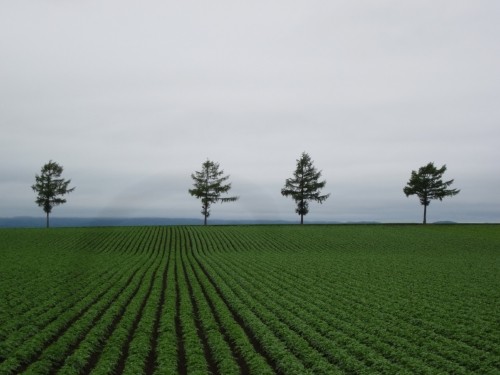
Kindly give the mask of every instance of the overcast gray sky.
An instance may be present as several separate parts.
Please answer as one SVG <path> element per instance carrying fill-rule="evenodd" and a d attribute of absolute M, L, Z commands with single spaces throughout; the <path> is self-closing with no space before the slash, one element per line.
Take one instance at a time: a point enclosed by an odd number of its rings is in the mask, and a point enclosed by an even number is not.
<path fill-rule="evenodd" d="M 190 176 L 208 158 L 218 162 L 233 182 L 232 193 L 241 196 L 239 202 L 213 206 L 212 219 L 297 219 L 293 201 L 279 195 L 286 178 L 291 176 L 301 152 L 308 152 L 327 181 L 325 191 L 332 195 L 323 205 L 313 204 L 306 220 L 374 220 L 386 222 L 420 222 L 423 211 L 416 197 L 406 198 L 402 190 L 412 170 L 431 162 L 449 167 L 444 178 L 454 179 L 460 195 L 430 204 L 428 221 L 500 222 L 500 1 L 401 1 L 102 1 L 25 0 L 0 3 L 0 216 L 43 215 L 30 188 L 42 165 L 51 159 L 60 163 L 77 188 L 68 198 L 68 203 L 54 209 L 53 216 L 200 217 L 200 202 L 187 193 L 192 183 Z"/>

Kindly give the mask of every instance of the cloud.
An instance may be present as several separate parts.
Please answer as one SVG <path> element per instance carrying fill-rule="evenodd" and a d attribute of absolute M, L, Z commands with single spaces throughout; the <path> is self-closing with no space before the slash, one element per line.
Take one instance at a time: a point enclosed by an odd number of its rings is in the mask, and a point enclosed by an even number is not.
<path fill-rule="evenodd" d="M 361 218 L 392 221 L 418 221 L 419 207 L 410 203 L 401 191 L 411 171 L 430 161 L 448 165 L 448 173 L 462 193 L 440 205 L 443 218 L 500 221 L 488 207 L 497 207 L 499 182 L 494 172 L 497 168 L 500 110 L 500 48 L 495 37 L 500 31 L 496 18 L 500 5 L 490 1 L 421 2 L 413 4 L 385 1 L 374 6 L 343 1 L 329 2 L 215 3 L 191 2 L 79 2 L 31 1 L 8 3 L 0 5 L 0 123 L 3 131 L 0 140 L 0 185 L 3 198 L 0 202 L 1 215 L 38 214 L 29 187 L 42 164 L 51 159 L 60 162 L 78 187 L 59 212 L 70 215 L 198 215 L 197 202 L 186 193 L 191 183 L 189 176 L 207 157 L 219 162 L 234 181 L 234 192 L 242 196 L 240 202 L 216 207 L 213 215 L 294 218 L 293 204 L 278 194 L 285 179 L 290 176 L 301 151 L 308 151 L 328 182 L 331 200 L 312 209 L 310 215 L 341 220 Z"/>

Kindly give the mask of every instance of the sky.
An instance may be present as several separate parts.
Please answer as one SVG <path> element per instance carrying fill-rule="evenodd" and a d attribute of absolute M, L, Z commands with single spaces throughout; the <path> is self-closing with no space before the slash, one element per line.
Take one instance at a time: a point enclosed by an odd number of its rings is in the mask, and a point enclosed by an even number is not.
<path fill-rule="evenodd" d="M 211 219 L 242 219 L 298 220 L 293 201 L 279 194 L 302 152 L 307 152 L 327 183 L 323 191 L 332 195 L 321 205 L 313 202 L 305 221 L 348 221 L 421 222 L 423 211 L 416 196 L 406 197 L 403 191 L 412 171 L 430 162 L 448 167 L 443 178 L 456 180 L 452 186 L 462 191 L 456 196 L 429 204 L 427 221 L 500 222 L 500 22 L 500 2 L 496 0 L 404 1 L 171 1 L 89 0 L 85 1 L 27 0 L 0 2 L 0 217 L 43 216 L 31 187 L 43 164 L 53 159 L 64 167 L 64 175 L 76 188 L 66 203 L 53 209 L 52 217 L 201 217 L 201 202 L 187 194 L 192 185 L 191 175 L 207 159 L 218 162 L 232 183 L 231 193 L 241 198 L 236 202 L 213 206 Z"/>

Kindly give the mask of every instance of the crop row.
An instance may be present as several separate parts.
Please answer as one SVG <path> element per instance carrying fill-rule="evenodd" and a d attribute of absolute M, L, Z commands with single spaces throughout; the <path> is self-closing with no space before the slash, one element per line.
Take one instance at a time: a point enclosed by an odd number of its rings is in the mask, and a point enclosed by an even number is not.
<path fill-rule="evenodd" d="M 265 226 L 261 227 L 180 227 L 94 228 L 23 232 L 24 236 L 0 231 L 0 319 L 0 374 L 223 374 L 450 373 L 494 373 L 500 371 L 500 339 L 496 328 L 495 301 L 495 246 L 485 244 L 485 249 L 475 253 L 466 247 L 477 228 L 462 232 L 445 228 L 442 232 L 421 228 L 430 237 L 418 242 L 423 233 L 405 227 L 361 226 L 356 228 L 329 226 L 308 227 Z M 443 246 L 436 255 L 430 252 L 430 238 Z"/>
<path fill-rule="evenodd" d="M 0 346 L 0 356 L 4 358 L 12 355 L 12 350 L 19 347 L 22 342 L 29 340 L 36 334 L 40 335 L 49 328 L 54 332 L 55 327 L 65 325 L 63 317 L 68 316 L 68 321 L 75 320 L 78 314 L 72 314 L 72 309 L 78 313 L 90 306 L 84 304 L 95 299 L 97 290 L 101 287 L 117 283 L 118 271 L 130 261 L 126 256 L 122 257 L 102 258 L 99 263 L 94 260 L 80 263 L 78 267 L 74 267 L 74 257 L 73 250 L 78 250 L 81 256 L 81 250 L 64 236 L 63 240 L 65 253 L 57 251 L 59 243 L 54 246 L 56 255 L 60 261 L 66 259 L 65 265 L 73 266 L 65 277 L 60 277 L 59 273 L 54 274 L 52 262 L 55 258 L 51 251 L 45 260 L 50 266 L 42 275 L 45 279 L 37 280 L 37 284 L 19 282 L 15 285 L 9 286 L 9 290 L 17 290 L 17 293 L 25 293 L 34 290 L 37 297 L 31 297 L 26 305 L 16 311 L 16 319 L 6 319 L 1 326 L 1 333 L 5 338 Z M 87 281 L 81 276 L 91 272 L 91 276 Z M 115 262 L 116 269 L 105 265 L 111 262 Z M 113 242 L 107 242 L 104 247 L 108 248 L 113 246 Z M 40 253 L 39 243 L 34 250 Z M 35 288 L 36 285 L 41 285 L 43 289 Z M 75 276 L 74 268 L 80 277 Z M 40 337 L 34 337 L 33 340 L 37 341 Z M 81 240 L 82 236 L 76 239 Z"/>
<path fill-rule="evenodd" d="M 496 362 L 495 350 L 484 347 L 477 348 L 445 336 L 443 330 L 437 332 L 436 325 L 432 319 L 421 328 L 407 321 L 410 314 L 383 314 L 387 320 L 378 320 L 373 318 L 376 305 L 366 306 L 358 301 L 365 301 L 368 296 L 348 290 L 343 296 L 336 291 L 333 301 L 331 292 L 336 286 L 320 281 L 312 288 L 303 287 L 304 272 L 291 275 L 285 283 L 282 276 L 287 274 L 287 267 L 280 268 L 279 272 L 270 265 L 269 258 L 266 252 L 265 262 L 257 262 L 258 256 L 253 248 L 246 251 L 251 257 L 246 258 L 239 255 L 229 256 L 234 240 L 210 238 L 209 242 L 220 241 L 217 251 L 211 254 L 207 249 L 200 253 L 209 254 L 202 260 L 218 271 L 221 280 L 233 280 L 229 284 L 235 286 L 233 292 L 242 294 L 250 292 L 251 296 L 247 296 L 247 304 L 255 308 L 257 301 L 263 301 L 271 315 L 281 321 L 287 321 L 289 326 L 295 327 L 295 331 L 305 337 L 310 329 L 321 324 L 322 316 L 324 327 L 335 328 L 335 336 L 344 335 L 344 341 L 339 343 L 341 347 L 355 349 L 349 355 L 353 358 L 365 358 L 365 365 L 373 370 L 377 369 L 377 363 L 381 363 L 380 372 L 403 372 L 393 367 L 397 363 L 404 368 L 425 371 L 437 370 L 458 373 L 463 373 L 491 368 Z M 326 344 L 336 341 L 325 328 L 323 337 L 318 338 L 311 332 L 313 345 L 323 339 L 327 339 Z M 349 338 L 359 336 L 358 343 L 348 344 Z M 240 252 L 245 243 L 240 243 L 234 252 Z M 391 301 L 380 300 L 380 304 L 390 304 Z M 476 336 L 475 340 L 483 343 L 487 342 Z M 383 363 L 383 357 L 394 363 Z M 364 322 L 360 321 L 359 315 L 365 316 Z M 415 341 L 414 334 L 423 339 Z M 302 327 L 297 322 L 306 322 Z M 325 304 L 328 300 L 332 301 L 331 305 Z M 246 245 L 255 241 L 247 240 Z M 367 350 L 367 343 L 371 350 Z"/>
<path fill-rule="evenodd" d="M 89 285 L 73 279 L 72 295 L 68 298 L 58 301 L 48 300 L 46 304 L 41 306 L 36 304 L 17 320 L 12 319 L 6 323 L 11 332 L 2 344 L 2 355 L 5 359 L 0 366 L 0 373 L 16 373 L 24 371 L 28 373 L 43 373 L 54 372 L 63 365 L 64 360 L 73 359 L 72 352 L 85 346 L 84 339 L 92 328 L 91 335 L 99 325 L 114 311 L 119 310 L 120 302 L 127 298 L 127 294 L 133 290 L 133 286 L 140 282 L 139 278 L 140 270 L 152 263 L 147 257 L 139 259 L 126 256 L 131 247 L 139 247 L 141 238 L 135 232 L 123 243 L 117 240 L 126 254 L 122 257 L 113 256 L 107 261 L 115 261 L 116 271 L 113 267 L 104 268 L 102 275 L 92 273 Z M 106 251 L 116 245 L 111 242 L 107 242 L 100 248 L 98 252 Z M 32 324 L 36 322 L 37 326 L 32 326 L 31 330 L 16 329 L 17 326 L 25 327 L 27 322 Z M 60 298 L 62 293 L 57 294 L 57 290 L 52 294 Z M 40 315 L 36 314 L 44 308 L 48 308 Z M 68 250 L 65 256 L 71 256 Z"/>
<path fill-rule="evenodd" d="M 200 247 L 199 239 L 184 229 L 183 233 L 184 237 L 189 238 L 189 249 L 183 257 L 183 268 L 188 280 L 188 284 L 192 297 L 197 307 L 198 315 L 202 323 L 202 329 L 206 336 L 210 354 L 216 366 L 215 372 L 223 374 L 241 373 L 250 373 L 269 374 L 273 371 L 260 351 L 258 345 L 247 334 L 235 314 L 220 296 L 216 287 L 212 285 L 198 264 L 192 260 L 192 252 Z"/>

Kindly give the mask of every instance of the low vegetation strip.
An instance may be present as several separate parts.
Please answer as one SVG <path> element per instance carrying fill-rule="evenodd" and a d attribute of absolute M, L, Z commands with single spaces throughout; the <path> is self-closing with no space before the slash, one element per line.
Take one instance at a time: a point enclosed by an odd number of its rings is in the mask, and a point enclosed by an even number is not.
<path fill-rule="evenodd" d="M 272 226 L 157 227 L 41 229 L 0 229 L 0 374 L 261 374 L 424 373 L 487 374 L 500 373 L 500 330 L 497 322 L 500 303 L 500 225 L 314 225 L 306 226 L 276 225 Z"/>

